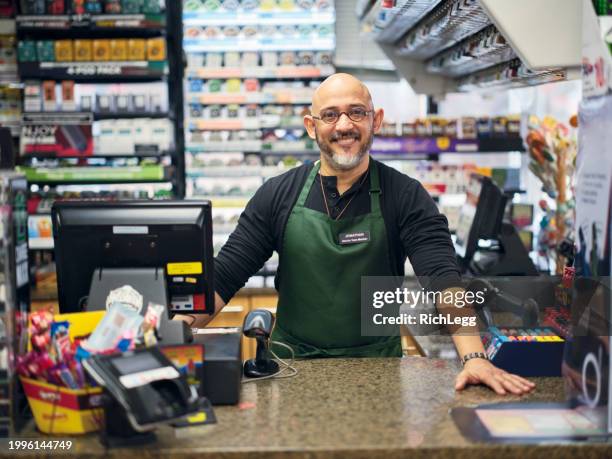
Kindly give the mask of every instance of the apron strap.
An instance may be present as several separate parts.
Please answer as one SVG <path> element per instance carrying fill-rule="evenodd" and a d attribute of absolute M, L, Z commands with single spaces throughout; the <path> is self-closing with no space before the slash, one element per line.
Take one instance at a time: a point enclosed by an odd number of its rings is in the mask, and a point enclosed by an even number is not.
<path fill-rule="evenodd" d="M 371 214 L 381 215 L 380 201 L 380 197 L 382 193 L 380 186 L 379 170 L 375 160 L 372 158 L 370 158 L 370 192 L 369 190 L 371 205 Z"/>
<path fill-rule="evenodd" d="M 296 203 L 295 207 L 299 208 L 304 207 L 306 200 L 316 176 L 319 171 L 320 167 L 320 162 L 321 161 L 317 160 L 314 165 L 310 173 L 307 178 L 305 183 L 301 190 L 300 194 Z"/>

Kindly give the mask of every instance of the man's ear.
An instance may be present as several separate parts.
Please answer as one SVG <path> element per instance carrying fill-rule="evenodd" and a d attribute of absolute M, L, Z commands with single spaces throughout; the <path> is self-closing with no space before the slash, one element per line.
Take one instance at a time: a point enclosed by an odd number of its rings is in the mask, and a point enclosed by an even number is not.
<path fill-rule="evenodd" d="M 384 110 L 382 108 L 375 110 L 375 111 L 373 123 L 373 132 L 377 134 L 380 130 L 384 117 Z"/>
<path fill-rule="evenodd" d="M 303 119 L 304 126 L 307 132 L 309 137 L 312 139 L 316 139 L 315 130 L 315 121 L 312 117 L 311 115 L 305 115 Z"/>

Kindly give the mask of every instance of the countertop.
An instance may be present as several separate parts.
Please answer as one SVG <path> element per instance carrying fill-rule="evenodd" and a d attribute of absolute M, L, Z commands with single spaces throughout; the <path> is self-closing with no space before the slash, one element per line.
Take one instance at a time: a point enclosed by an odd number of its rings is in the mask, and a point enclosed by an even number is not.
<path fill-rule="evenodd" d="M 400 359 L 320 359 L 296 361 L 295 366 L 300 373 L 293 379 L 260 381 L 243 384 L 241 404 L 237 406 L 215 407 L 218 424 L 173 430 L 168 427 L 158 429 L 158 442 L 144 448 L 109 450 L 108 456 L 140 458 L 158 457 L 171 458 L 247 458 L 306 457 L 312 459 L 323 457 L 368 459 L 402 457 L 455 458 L 494 457 L 498 459 L 514 457 L 612 457 L 612 444 L 582 444 L 508 445 L 472 443 L 462 437 L 450 417 L 449 409 L 453 407 L 505 401 L 562 401 L 564 397 L 562 378 L 534 378 L 537 385 L 535 392 L 523 397 L 510 396 L 502 397 L 483 387 L 471 387 L 457 394 L 452 386 L 459 368 L 455 361 L 412 357 Z M 94 434 L 78 439 L 71 453 L 91 457 L 99 457 L 106 454 Z"/>

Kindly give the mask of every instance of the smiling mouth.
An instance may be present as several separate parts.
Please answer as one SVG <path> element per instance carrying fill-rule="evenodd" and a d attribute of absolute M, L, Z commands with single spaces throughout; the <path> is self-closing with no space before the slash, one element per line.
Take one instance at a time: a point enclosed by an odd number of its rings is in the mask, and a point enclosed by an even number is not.
<path fill-rule="evenodd" d="M 353 145 L 353 144 L 359 140 L 359 136 L 354 134 L 349 134 L 351 135 L 334 136 L 330 141 L 335 142 L 344 147 Z"/>

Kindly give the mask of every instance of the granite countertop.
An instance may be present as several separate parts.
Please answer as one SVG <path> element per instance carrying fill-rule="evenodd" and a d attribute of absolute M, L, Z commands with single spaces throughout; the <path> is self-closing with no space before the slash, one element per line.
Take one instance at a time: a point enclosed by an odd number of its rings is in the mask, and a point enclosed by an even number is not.
<path fill-rule="evenodd" d="M 416 457 L 431 458 L 463 457 L 528 458 L 549 455 L 553 457 L 612 457 L 612 444 L 585 444 L 508 445 L 472 443 L 462 437 L 450 417 L 449 409 L 453 407 L 504 401 L 563 401 L 563 382 L 561 378 L 536 378 L 537 388 L 535 392 L 523 397 L 510 396 L 502 397 L 483 387 L 472 387 L 456 394 L 452 386 L 459 366 L 453 361 L 412 357 L 400 359 L 336 359 L 304 360 L 294 363 L 299 372 L 295 378 L 252 382 L 243 385 L 241 405 L 235 406 L 215 407 L 218 424 L 173 430 L 165 426 L 158 430 L 157 444 L 130 449 L 110 450 L 108 456 L 141 458 L 156 457 L 172 458 L 301 457 L 368 458 Z M 106 454 L 94 434 L 77 440 L 72 453 L 94 458 Z"/>

